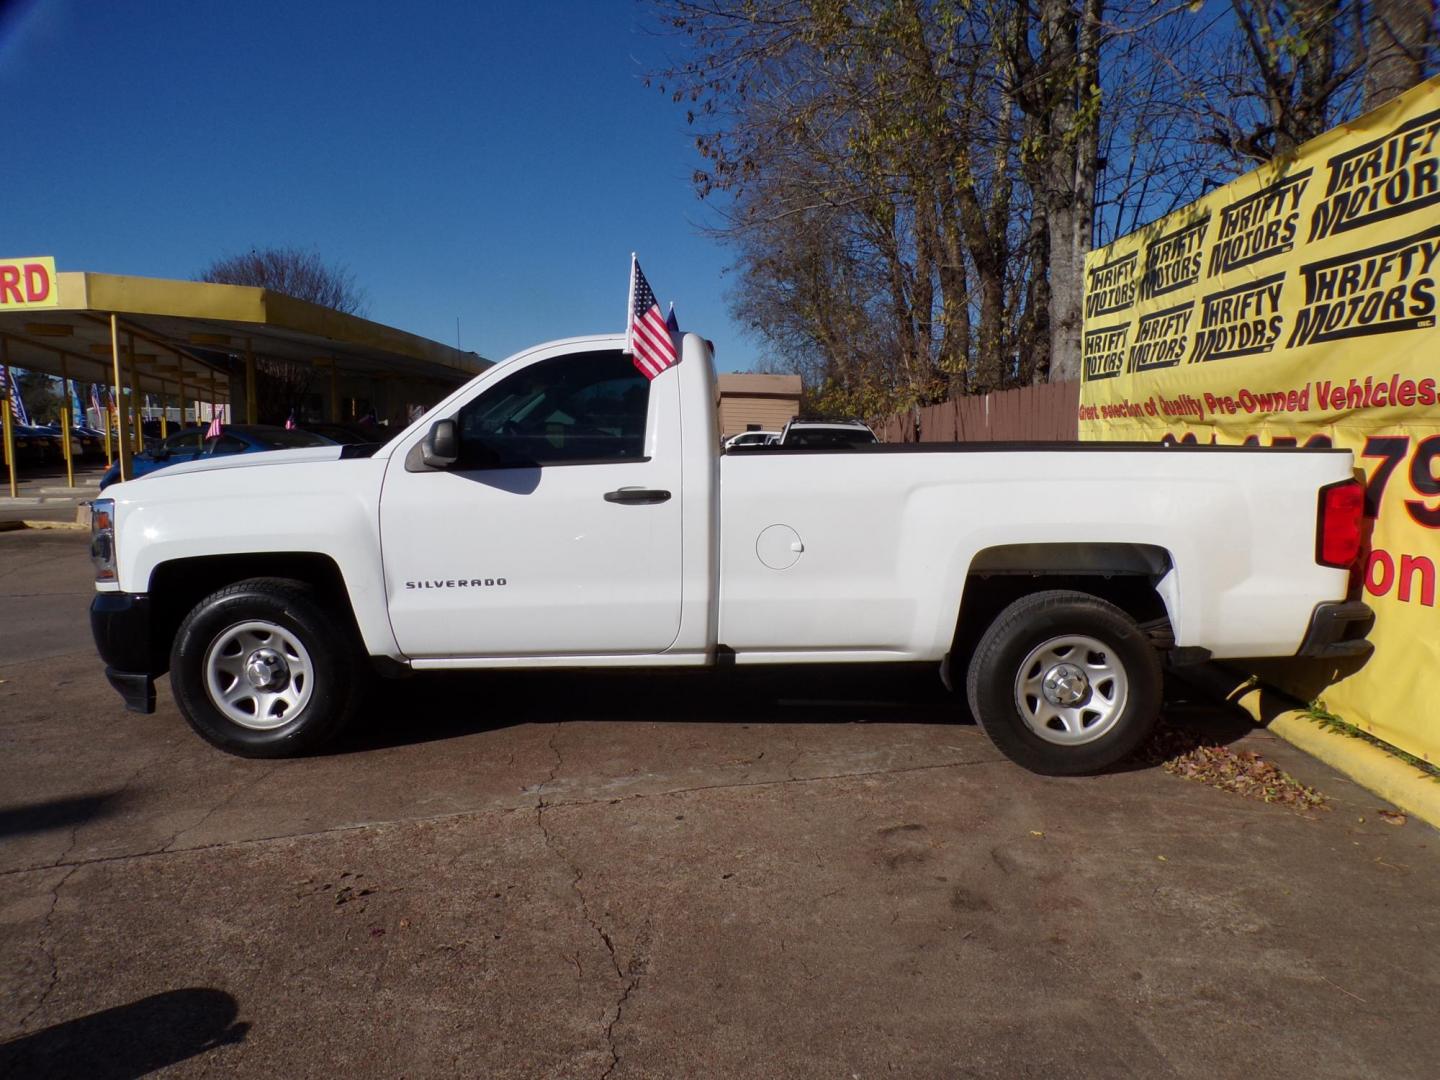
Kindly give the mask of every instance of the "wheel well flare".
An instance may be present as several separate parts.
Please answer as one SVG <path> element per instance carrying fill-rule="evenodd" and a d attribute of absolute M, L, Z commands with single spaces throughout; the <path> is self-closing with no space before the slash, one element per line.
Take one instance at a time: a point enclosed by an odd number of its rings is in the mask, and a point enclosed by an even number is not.
<path fill-rule="evenodd" d="M 246 579 L 263 577 L 294 580 L 312 588 L 321 604 L 339 617 L 353 622 L 353 611 L 340 569 L 331 556 L 313 552 L 276 552 L 205 556 L 168 561 L 155 567 L 150 578 L 152 654 L 157 675 L 168 668 L 170 646 L 181 621 L 205 597 L 226 586 Z"/>

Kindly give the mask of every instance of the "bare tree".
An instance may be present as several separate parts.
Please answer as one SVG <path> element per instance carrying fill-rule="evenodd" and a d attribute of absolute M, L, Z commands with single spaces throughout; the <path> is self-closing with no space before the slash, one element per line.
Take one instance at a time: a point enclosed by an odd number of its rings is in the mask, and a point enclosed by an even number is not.
<path fill-rule="evenodd" d="M 1015 6 L 1021 23 L 1006 41 L 1017 101 L 1027 120 L 1026 148 L 1022 156 L 1035 205 L 1034 213 L 1043 223 L 1038 239 L 1044 244 L 1043 274 L 1036 274 L 1037 285 L 1043 280 L 1046 299 L 1044 315 L 1048 324 L 1048 367 L 1033 372 L 1041 379 L 1070 380 L 1079 379 L 1084 260 L 1091 247 L 1097 176 L 1102 95 L 1099 67 L 1103 30 L 1104 0 L 1039 0 L 1038 11 L 1030 12 L 1028 3 Z"/>
<path fill-rule="evenodd" d="M 343 266 L 326 263 L 316 251 L 293 247 L 270 247 L 227 256 L 215 260 L 198 275 L 199 280 L 206 282 L 260 287 L 349 314 L 364 315 L 368 305 L 364 291 L 358 287 L 352 274 Z"/>
<path fill-rule="evenodd" d="M 1017 200 L 1015 162 L 1020 116 L 990 47 L 991 21 L 972 14 L 967 0 L 863 0 L 843 5 L 801 0 L 716 4 L 694 0 L 656 0 L 668 23 L 686 37 L 686 56 L 655 79 L 686 107 L 704 163 L 695 176 L 701 197 L 719 197 L 724 222 L 717 231 L 737 247 L 741 285 L 734 297 L 736 313 L 761 337 L 810 370 L 822 370 L 837 412 L 863 413 L 1006 384 L 1019 378 L 1015 349 L 1030 293 L 1023 197 Z"/>
<path fill-rule="evenodd" d="M 1433 0 L 1371 0 L 1368 22 L 1366 74 L 1364 84 L 1364 109 L 1376 108 L 1420 82 L 1433 58 L 1437 43 L 1437 10 Z"/>
<path fill-rule="evenodd" d="M 696 192 L 717 206 L 721 223 L 714 229 L 738 254 L 734 313 L 779 354 L 772 362 L 801 372 L 835 412 L 868 413 L 1031 382 L 1079 377 L 1084 260 L 1090 249 L 1173 211 L 1259 162 L 1287 153 L 1359 110 L 1367 71 L 1392 94 L 1434 67 L 1435 25 L 1424 0 L 647 0 L 681 43 L 675 61 L 653 76 L 697 130 Z"/>
<path fill-rule="evenodd" d="M 368 302 L 347 268 L 326 263 L 316 251 L 292 247 L 271 247 L 218 258 L 198 274 L 199 281 L 259 287 L 349 314 L 364 315 Z M 312 364 L 262 356 L 256 358 L 256 396 L 257 418 L 268 423 L 281 423 L 293 412 L 300 411 L 315 379 L 315 370 Z"/>

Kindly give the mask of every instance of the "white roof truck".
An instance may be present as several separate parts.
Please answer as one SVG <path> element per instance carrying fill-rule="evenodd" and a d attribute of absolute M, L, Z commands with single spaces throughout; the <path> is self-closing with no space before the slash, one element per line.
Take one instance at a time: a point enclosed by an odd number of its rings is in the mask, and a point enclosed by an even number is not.
<path fill-rule="evenodd" d="M 440 669 L 649 667 L 874 662 L 930 662 L 965 688 L 971 712 L 1006 756 L 1033 770 L 1062 775 L 1103 769 L 1129 754 L 1149 732 L 1160 707 L 1162 661 L 1364 651 L 1370 611 L 1345 597 L 1359 547 L 1363 494 L 1348 451 L 1097 444 L 877 445 L 720 451 L 711 350 L 701 336 L 685 335 L 680 362 L 649 381 L 623 352 L 623 336 L 585 337 L 538 346 L 487 370 L 383 446 L 301 448 L 183 463 L 109 489 L 93 506 L 94 634 L 110 680 L 132 710 L 154 710 L 154 679 L 168 671 L 178 706 L 199 735 L 229 753 L 268 758 L 313 751 L 335 736 L 360 703 L 366 675 Z"/>

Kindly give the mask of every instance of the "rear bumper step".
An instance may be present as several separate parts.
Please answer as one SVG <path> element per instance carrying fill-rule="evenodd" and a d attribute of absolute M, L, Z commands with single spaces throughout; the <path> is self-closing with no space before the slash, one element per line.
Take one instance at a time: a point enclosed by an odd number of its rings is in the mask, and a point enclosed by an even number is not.
<path fill-rule="evenodd" d="M 1332 659 L 1364 656 L 1373 650 L 1373 644 L 1365 639 L 1374 623 L 1374 613 L 1365 603 L 1358 601 L 1323 603 L 1315 608 L 1308 631 L 1296 655 L 1315 658 Z"/>

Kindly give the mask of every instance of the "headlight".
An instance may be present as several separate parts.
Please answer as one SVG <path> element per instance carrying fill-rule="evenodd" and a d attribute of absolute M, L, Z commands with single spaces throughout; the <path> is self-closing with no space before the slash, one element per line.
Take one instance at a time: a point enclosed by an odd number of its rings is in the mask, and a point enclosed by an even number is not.
<path fill-rule="evenodd" d="M 112 582 L 117 579 L 116 572 L 114 525 L 114 499 L 96 499 L 91 504 L 92 523 L 90 553 L 95 572 L 95 582 Z"/>

